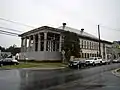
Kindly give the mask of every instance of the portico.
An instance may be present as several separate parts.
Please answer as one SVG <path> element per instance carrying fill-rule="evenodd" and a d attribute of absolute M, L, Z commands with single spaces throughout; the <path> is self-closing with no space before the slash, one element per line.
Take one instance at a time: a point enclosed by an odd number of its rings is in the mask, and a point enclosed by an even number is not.
<path fill-rule="evenodd" d="M 57 56 L 57 60 L 58 58 L 60 61 L 61 57 L 60 55 L 62 44 L 62 35 L 60 31 L 59 32 L 52 30 L 48 30 L 48 28 L 47 27 L 43 27 L 45 28 L 41 30 L 41 28 L 38 29 L 37 32 L 31 32 L 33 33 L 28 32 L 21 35 L 22 36 L 21 39 L 21 54 L 24 54 L 20 56 L 25 56 L 20 58 L 22 59 L 26 59 L 24 58 L 32 59 L 36 59 L 36 56 L 37 54 L 38 60 L 45 59 L 45 57 L 48 61 L 49 59 L 54 60 L 54 58 L 52 58 L 52 56 L 55 57 Z M 50 55 L 51 58 L 46 58 Z M 44 53 L 44 55 L 41 54 Z M 35 53 L 36 55 L 34 55 Z"/>

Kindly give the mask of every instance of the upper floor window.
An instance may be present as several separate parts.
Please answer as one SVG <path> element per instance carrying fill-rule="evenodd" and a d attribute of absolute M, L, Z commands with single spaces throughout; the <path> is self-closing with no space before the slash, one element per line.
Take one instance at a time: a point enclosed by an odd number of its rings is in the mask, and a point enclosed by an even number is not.
<path fill-rule="evenodd" d="M 89 41 L 87 41 L 87 49 L 89 49 Z"/>
<path fill-rule="evenodd" d="M 83 46 L 83 48 L 86 48 L 86 41 L 84 41 Z"/>
<path fill-rule="evenodd" d="M 90 43 L 90 50 L 91 48 L 91 41 Z"/>
<path fill-rule="evenodd" d="M 83 49 L 83 39 L 81 45 L 82 47 Z"/>

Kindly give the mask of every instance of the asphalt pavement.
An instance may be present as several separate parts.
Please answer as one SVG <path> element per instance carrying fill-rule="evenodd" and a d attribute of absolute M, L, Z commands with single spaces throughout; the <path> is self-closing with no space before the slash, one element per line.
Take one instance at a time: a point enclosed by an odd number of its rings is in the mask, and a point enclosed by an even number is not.
<path fill-rule="evenodd" d="M 115 64 L 98 66 L 84 69 L 79 69 L 81 70 L 75 69 L 69 69 L 51 70 L 24 70 L 20 69 L 8 70 L 0 70 L 0 90 L 120 90 L 120 77 L 116 77 L 111 71 L 117 68 L 120 68 L 120 62 L 119 64 Z"/>

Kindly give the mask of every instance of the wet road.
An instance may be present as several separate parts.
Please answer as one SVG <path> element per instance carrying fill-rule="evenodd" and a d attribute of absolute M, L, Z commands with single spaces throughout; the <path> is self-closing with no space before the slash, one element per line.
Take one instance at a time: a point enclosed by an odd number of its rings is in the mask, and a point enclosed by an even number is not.
<path fill-rule="evenodd" d="M 23 70 L 0 70 L 0 90 L 44 90 L 42 89 L 47 90 L 120 90 L 120 77 L 117 77 L 112 74 L 111 71 L 112 70 L 116 68 L 120 67 L 120 64 L 112 64 L 110 65 L 106 65 L 89 68 L 78 70 L 65 69 L 59 70 Z"/>

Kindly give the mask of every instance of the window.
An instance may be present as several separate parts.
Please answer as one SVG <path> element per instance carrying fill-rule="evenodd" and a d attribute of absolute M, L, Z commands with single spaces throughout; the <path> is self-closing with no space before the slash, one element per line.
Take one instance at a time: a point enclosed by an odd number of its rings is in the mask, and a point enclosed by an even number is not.
<path fill-rule="evenodd" d="M 98 51 L 99 49 L 99 44 L 97 42 L 97 46 L 96 47 Z"/>
<path fill-rule="evenodd" d="M 86 57 L 86 52 L 85 54 L 85 59 Z"/>
<path fill-rule="evenodd" d="M 82 58 L 84 58 L 84 53 L 82 53 Z"/>
<path fill-rule="evenodd" d="M 91 41 L 90 43 L 90 50 L 91 48 Z"/>
<path fill-rule="evenodd" d="M 91 49 L 93 49 L 93 42 L 91 42 Z"/>
<path fill-rule="evenodd" d="M 83 48 L 85 48 L 85 41 L 83 41 Z"/>
<path fill-rule="evenodd" d="M 80 48 L 82 48 L 82 40 L 80 38 Z"/>
<path fill-rule="evenodd" d="M 97 43 L 94 44 L 94 49 L 97 50 Z"/>
<path fill-rule="evenodd" d="M 92 44 L 92 49 L 94 49 L 94 41 Z"/>
<path fill-rule="evenodd" d="M 84 41 L 83 48 L 86 48 L 86 41 Z"/>
<path fill-rule="evenodd" d="M 86 41 L 84 41 L 84 48 L 86 48 Z"/>
<path fill-rule="evenodd" d="M 97 58 L 93 59 L 96 60 L 97 60 Z"/>
<path fill-rule="evenodd" d="M 81 43 L 83 49 L 83 39 L 82 41 L 82 45 Z"/>
<path fill-rule="evenodd" d="M 40 43 L 41 46 L 40 51 L 44 51 L 44 41 L 41 41 L 41 45 Z"/>
<path fill-rule="evenodd" d="M 87 49 L 89 49 L 89 41 L 87 41 Z"/>
<path fill-rule="evenodd" d="M 89 57 L 89 52 L 88 54 L 88 59 Z"/>
<path fill-rule="evenodd" d="M 38 51 L 38 35 L 35 35 L 35 51 Z"/>

